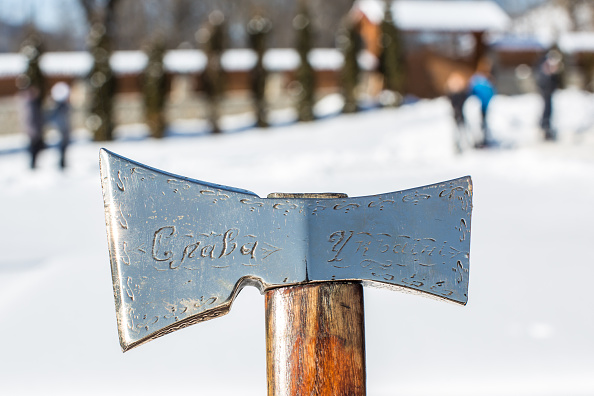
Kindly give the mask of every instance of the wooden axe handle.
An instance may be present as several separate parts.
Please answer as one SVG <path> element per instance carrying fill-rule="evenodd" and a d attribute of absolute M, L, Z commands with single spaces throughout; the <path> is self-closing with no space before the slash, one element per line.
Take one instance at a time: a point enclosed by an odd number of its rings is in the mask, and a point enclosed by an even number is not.
<path fill-rule="evenodd" d="M 268 396 L 314 395 L 325 396 L 352 396 L 365 395 L 365 366 L 363 288 L 359 282 L 326 282 L 272 289 L 265 294 Z"/>

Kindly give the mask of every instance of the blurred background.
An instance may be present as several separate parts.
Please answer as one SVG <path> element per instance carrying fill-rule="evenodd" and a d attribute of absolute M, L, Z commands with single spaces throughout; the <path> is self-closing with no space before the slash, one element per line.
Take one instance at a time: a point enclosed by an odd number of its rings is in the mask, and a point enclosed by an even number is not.
<path fill-rule="evenodd" d="M 316 0 L 0 0 L 0 395 L 89 394 L 105 395 L 193 393 L 211 395 L 260 395 L 266 393 L 263 299 L 254 287 L 243 289 L 229 315 L 179 331 L 122 354 L 118 342 L 98 164 L 100 146 L 153 167 L 192 178 L 251 190 L 262 196 L 274 191 L 311 192 L 336 191 L 358 196 L 411 188 L 471 174 L 474 184 L 469 304 L 465 308 L 374 288 L 365 290 L 368 395 L 594 395 L 594 298 L 590 292 L 594 271 L 590 245 L 594 232 L 594 0 L 335 0 L 331 2 Z"/>

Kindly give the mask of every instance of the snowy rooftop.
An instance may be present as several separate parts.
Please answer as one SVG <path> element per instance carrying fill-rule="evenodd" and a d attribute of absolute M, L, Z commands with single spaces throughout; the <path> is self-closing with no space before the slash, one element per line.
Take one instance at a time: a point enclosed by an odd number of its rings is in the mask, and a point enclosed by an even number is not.
<path fill-rule="evenodd" d="M 568 32 L 561 35 L 558 42 L 560 48 L 563 52 L 567 53 L 590 52 L 594 52 L 594 32 Z"/>
<path fill-rule="evenodd" d="M 535 35 L 508 35 L 497 38 L 491 44 L 496 48 L 514 51 L 537 50 L 545 50 L 551 47 L 556 42 L 542 35 L 533 34 Z M 594 32 L 565 32 L 558 36 L 557 44 L 562 52 L 566 54 L 573 54 L 583 52 L 591 53 L 594 52 Z"/>
<path fill-rule="evenodd" d="M 92 56 L 87 52 L 53 52 L 43 54 L 39 65 L 48 76 L 68 76 L 83 77 L 90 72 L 93 62 Z M 166 70 L 172 73 L 196 73 L 204 69 L 207 59 L 205 54 L 199 50 L 171 50 L 164 55 L 164 62 Z M 137 74 L 142 72 L 148 63 L 147 55 L 141 51 L 116 51 L 111 55 L 110 64 L 116 74 Z M 296 69 L 299 64 L 299 55 L 294 49 L 271 49 L 265 54 L 264 61 L 265 67 L 271 71 L 287 71 Z M 257 60 L 256 54 L 251 49 L 232 49 L 224 52 L 222 58 L 223 68 L 228 71 L 243 71 L 250 70 L 255 64 Z M 342 55 L 338 50 L 328 48 L 312 49 L 309 55 L 309 59 L 315 70 L 336 70 L 340 68 L 343 60 Z M 8 54 L 0 54 L 0 77 L 8 77 L 15 76 L 25 71 L 26 67 L 26 58 L 21 54 L 10 53 Z"/>
<path fill-rule="evenodd" d="M 396 25 L 403 30 L 462 31 L 501 31 L 507 29 L 511 19 L 497 4 L 490 1 L 408 1 L 399 0 L 392 3 L 392 13 Z M 370 21 L 377 24 L 381 22 L 384 16 L 384 0 L 356 0 L 354 7 L 362 11 Z"/>
<path fill-rule="evenodd" d="M 118 51 L 113 53 L 110 59 L 110 64 L 115 73 L 120 74 L 135 74 L 141 72 L 146 66 L 148 62 L 148 57 L 143 51 Z"/>
<path fill-rule="evenodd" d="M 0 78 L 7 76 L 13 76 L 17 75 L 21 73 L 25 70 L 26 66 L 26 60 L 24 56 L 20 54 L 12 53 L 6 53 L 4 54 L 0 54 Z"/>
<path fill-rule="evenodd" d="M 499 37 L 493 40 L 491 44 L 494 48 L 507 50 L 508 51 L 537 51 L 546 49 L 549 46 L 547 42 L 540 39 L 538 37 L 525 35 L 504 35 L 506 36 Z"/>
<path fill-rule="evenodd" d="M 164 56 L 164 65 L 166 69 L 171 72 L 182 73 L 191 73 L 203 69 L 206 64 L 206 56 L 202 51 L 192 50 L 174 50 L 166 52 Z"/>

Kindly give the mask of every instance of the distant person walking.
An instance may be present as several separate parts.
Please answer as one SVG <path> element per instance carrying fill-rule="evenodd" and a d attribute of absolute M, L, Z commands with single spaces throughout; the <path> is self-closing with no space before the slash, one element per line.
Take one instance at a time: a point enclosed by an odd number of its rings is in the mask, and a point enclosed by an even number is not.
<path fill-rule="evenodd" d="M 482 135 L 481 140 L 476 142 L 475 147 L 479 148 L 488 146 L 493 143 L 487 119 L 488 110 L 491 100 L 495 94 L 495 89 L 489 78 L 488 78 L 486 73 L 478 71 L 471 78 L 469 84 L 470 94 L 475 96 L 479 99 L 481 106 L 481 127 Z"/>
<path fill-rule="evenodd" d="M 457 72 L 453 72 L 448 78 L 446 82 L 446 93 L 451 103 L 454 114 L 454 118 L 458 127 L 465 125 L 465 120 L 463 112 L 463 107 L 466 100 L 469 96 L 465 79 L 463 75 Z"/>
<path fill-rule="evenodd" d="M 43 138 L 43 127 L 42 96 L 40 91 L 35 86 L 29 85 L 21 85 L 22 91 L 21 95 L 23 104 L 23 121 L 25 132 L 29 139 L 30 165 L 30 169 L 35 169 L 37 164 L 37 158 L 39 153 L 45 146 Z"/>
<path fill-rule="evenodd" d="M 446 81 L 445 90 L 447 96 L 452 106 L 454 119 L 456 123 L 455 140 L 455 146 L 458 152 L 462 152 L 463 148 L 463 143 L 464 133 L 466 130 L 466 122 L 463 111 L 464 104 L 469 95 L 466 78 L 461 73 L 454 71 L 450 75 Z"/>
<path fill-rule="evenodd" d="M 544 132 L 546 140 L 555 140 L 556 136 L 556 132 L 551 128 L 551 119 L 553 108 L 552 98 L 555 90 L 559 88 L 561 84 L 561 77 L 563 69 L 562 56 L 558 50 L 553 48 L 547 52 L 537 65 L 536 72 L 536 81 L 544 103 L 543 113 L 541 118 L 540 125 Z"/>
<path fill-rule="evenodd" d="M 54 125 L 60 134 L 61 138 L 60 143 L 60 168 L 63 169 L 66 167 L 66 151 L 70 141 L 70 134 L 71 130 L 70 123 L 70 89 L 67 83 L 62 82 L 58 82 L 51 88 L 51 95 L 54 105 L 48 117 L 48 121 Z"/>

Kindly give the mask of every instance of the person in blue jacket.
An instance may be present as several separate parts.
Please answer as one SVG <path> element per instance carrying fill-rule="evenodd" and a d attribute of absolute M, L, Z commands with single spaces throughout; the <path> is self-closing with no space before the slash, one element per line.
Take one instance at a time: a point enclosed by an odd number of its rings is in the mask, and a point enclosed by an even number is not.
<path fill-rule="evenodd" d="M 490 132 L 487 121 L 487 114 L 490 102 L 495 94 L 495 88 L 485 73 L 479 71 L 472 76 L 469 83 L 470 94 L 476 96 L 479 100 L 481 104 L 481 129 L 483 134 L 482 141 L 478 141 L 476 144 L 477 147 L 484 147 L 492 143 Z"/>

